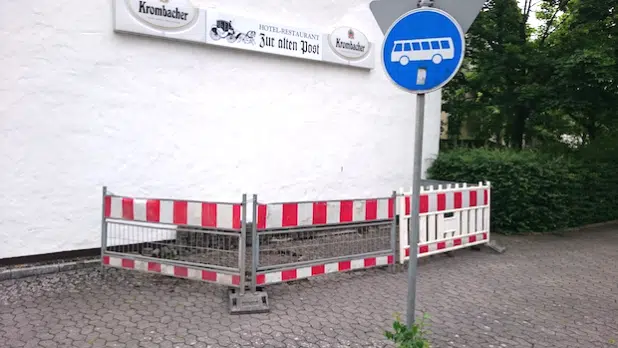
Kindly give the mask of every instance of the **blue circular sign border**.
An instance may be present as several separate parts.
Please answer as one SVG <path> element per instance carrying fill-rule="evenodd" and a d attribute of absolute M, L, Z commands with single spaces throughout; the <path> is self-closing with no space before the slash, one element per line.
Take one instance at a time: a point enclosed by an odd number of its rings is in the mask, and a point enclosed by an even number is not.
<path fill-rule="evenodd" d="M 464 60 L 466 47 L 465 34 L 461 26 L 456 20 L 455 18 L 445 11 L 436 8 L 428 7 L 422 7 L 408 11 L 399 17 L 389 28 L 385 34 L 381 51 L 382 66 L 385 73 L 394 85 L 400 89 L 409 93 L 416 94 L 427 94 L 439 90 L 451 81 L 460 70 Z M 436 12 L 448 18 L 455 26 L 460 34 L 462 39 L 461 42 L 461 58 L 456 68 L 450 76 L 441 84 L 430 89 L 424 90 L 415 90 L 415 91 L 405 88 L 397 83 L 390 75 L 386 67 L 384 60 L 384 51 L 386 44 L 386 40 L 395 26 L 403 19 L 416 12 Z"/>

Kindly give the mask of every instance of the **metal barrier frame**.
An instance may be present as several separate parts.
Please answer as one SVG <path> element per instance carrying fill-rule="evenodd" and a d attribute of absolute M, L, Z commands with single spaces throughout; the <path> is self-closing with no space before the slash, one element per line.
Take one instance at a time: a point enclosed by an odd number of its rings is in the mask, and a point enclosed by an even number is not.
<path fill-rule="evenodd" d="M 113 267 L 225 285 L 244 295 L 248 287 L 253 295 L 263 286 L 328 274 L 390 265 L 392 271 L 396 263 L 403 263 L 409 259 L 410 246 L 408 242 L 409 222 L 412 204 L 410 194 L 402 189 L 388 197 L 320 201 L 259 203 L 255 193 L 252 200 L 251 251 L 247 251 L 247 195 L 243 193 L 241 203 L 128 197 L 115 195 L 104 186 L 102 192 L 101 237 L 101 267 Z M 490 206 L 491 184 L 482 182 L 477 185 L 448 185 L 421 189 L 420 214 L 422 226 L 419 235 L 419 258 L 490 242 Z M 142 241 L 143 238 L 126 238 L 127 230 L 119 229 L 117 233 L 130 243 L 110 246 L 110 234 L 110 228 L 117 225 L 150 228 L 144 225 L 155 225 L 154 231 L 175 231 L 175 238 L 169 241 Z M 171 245 L 177 252 L 174 260 L 164 258 L 161 254 L 142 253 L 143 245 L 134 251 L 135 241 L 142 244 Z M 286 239 L 274 241 L 264 236 L 282 234 Z M 261 250 L 267 245 L 267 261 L 261 263 Z M 216 240 L 215 236 L 224 236 L 223 246 Z M 313 246 L 325 247 L 315 253 L 311 252 Z M 238 250 L 237 264 L 231 256 Z M 139 236 L 156 234 L 145 230 Z M 348 233 L 354 233 L 358 238 L 346 238 Z M 130 252 L 117 251 L 127 246 Z M 260 237 L 264 237 L 266 244 L 262 245 Z M 205 256 L 211 260 L 200 262 Z M 188 232 L 179 238 L 180 232 Z M 294 256 L 287 256 L 289 252 L 294 252 Z M 237 301 L 245 301 L 241 295 Z M 234 244 L 238 239 L 238 249 Z M 215 257 L 219 262 L 212 262 Z"/>
<path fill-rule="evenodd" d="M 418 254 L 419 258 L 483 244 L 490 243 L 490 205 L 491 187 L 490 182 L 481 182 L 476 186 L 469 186 L 465 184 L 448 185 L 444 188 L 441 184 L 436 188 L 430 186 L 428 190 L 421 188 L 420 214 L 421 222 L 418 245 L 419 249 Z M 410 253 L 409 236 L 410 202 L 411 194 L 401 189 L 397 201 L 397 210 L 399 217 L 399 264 L 409 260 Z M 466 214 L 474 214 L 473 224 Z M 433 231 L 435 238 L 428 236 Z M 434 226 L 428 231 L 426 226 Z M 452 217 L 444 216 L 452 214 Z M 437 236 L 438 232 L 443 236 Z"/>
<path fill-rule="evenodd" d="M 258 203 L 257 195 L 253 195 L 253 211 L 254 221 L 252 229 L 252 254 L 251 289 L 254 293 L 258 287 L 289 281 L 304 279 L 325 274 L 384 266 L 394 266 L 397 250 L 396 237 L 397 239 L 396 218 L 397 192 L 393 191 L 390 197 L 371 198 L 366 199 L 292 202 L 281 202 L 262 204 Z M 260 236 L 282 233 L 295 233 L 327 231 L 332 229 L 374 227 L 376 226 L 390 226 L 389 243 L 389 249 L 357 254 L 346 254 L 337 256 L 305 261 L 265 266 L 260 266 Z M 321 206 L 325 212 L 329 204 L 362 202 L 364 209 L 370 201 L 375 205 L 375 217 L 354 220 L 353 216 L 344 221 L 332 222 L 325 216 L 320 215 L 320 223 L 315 223 L 315 215 L 312 222 L 303 221 L 299 224 L 297 216 L 290 222 L 287 215 L 283 213 L 284 205 L 296 205 L 294 212 L 298 214 L 298 205 L 306 205 Z M 258 209 L 281 206 L 281 226 L 268 226 L 266 213 L 260 213 Z M 387 203 L 387 216 L 383 218 L 378 218 L 378 202 L 385 199 Z M 315 214 L 314 210 L 311 214 Z"/>
<path fill-rule="evenodd" d="M 241 203 L 231 202 L 211 202 L 184 200 L 129 197 L 113 195 L 104 185 L 102 193 L 101 244 L 101 261 L 102 267 L 112 267 L 158 274 L 219 284 L 234 288 L 239 288 L 241 294 L 245 292 L 246 282 L 246 241 L 247 197 L 243 194 Z M 158 229 L 178 232 L 201 233 L 205 236 L 212 235 L 236 237 L 238 241 L 238 266 L 234 268 L 204 263 L 150 257 L 132 253 L 124 253 L 109 250 L 109 223 L 128 226 L 145 227 L 149 225 L 155 225 Z M 204 217 L 200 214 L 201 224 L 190 220 L 195 220 L 195 216 L 190 216 L 186 207 L 183 223 L 177 223 L 175 216 L 171 221 L 161 222 L 161 210 L 150 211 L 147 204 L 151 202 L 158 202 L 160 210 L 160 202 L 172 203 L 175 210 L 177 203 L 186 204 L 201 204 L 203 210 L 206 205 L 215 207 L 214 218 L 211 212 Z M 126 198 L 146 205 L 145 217 L 139 219 L 135 218 L 134 213 L 126 217 L 123 205 L 121 216 L 111 216 L 111 198 Z M 218 225 L 218 209 L 220 207 L 231 208 L 231 220 Z M 201 229 L 192 231 L 178 227 L 178 225 Z M 236 207 L 240 207 L 240 211 L 237 215 Z M 139 243 L 157 243 L 157 241 Z M 132 202 L 132 208 L 136 209 Z M 157 213 L 159 217 L 154 218 Z"/>

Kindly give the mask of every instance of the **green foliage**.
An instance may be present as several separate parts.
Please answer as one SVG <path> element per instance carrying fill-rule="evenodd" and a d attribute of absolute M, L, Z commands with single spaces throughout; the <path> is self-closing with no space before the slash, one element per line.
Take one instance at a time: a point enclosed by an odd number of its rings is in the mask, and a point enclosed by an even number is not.
<path fill-rule="evenodd" d="M 425 330 L 426 325 L 425 320 L 429 317 L 425 315 L 422 320 L 415 323 L 412 328 L 408 328 L 407 325 L 403 324 L 399 316 L 398 315 L 393 323 L 393 331 L 385 331 L 385 337 L 395 343 L 397 348 L 430 348 L 430 344 L 426 336 L 429 332 Z"/>
<path fill-rule="evenodd" d="M 467 34 L 466 57 L 458 76 L 444 89 L 444 109 L 449 115 L 448 134 L 455 139 L 464 125 L 476 138 L 486 142 L 496 142 L 512 148 L 555 148 L 561 146 L 563 135 L 570 135 L 581 139 L 586 144 L 609 133 L 618 126 L 614 113 L 618 105 L 618 16 L 615 10 L 616 0 L 488 0 Z M 536 15 L 540 27 L 530 28 L 530 18 L 536 14 L 532 10 L 533 5 L 538 5 Z"/>
<path fill-rule="evenodd" d="M 490 180 L 492 186 L 491 203 L 491 214 L 492 231 L 507 233 L 530 232 L 545 232 L 588 224 L 618 219 L 618 174 L 618 158 L 608 158 L 603 151 L 598 151 L 598 147 L 607 148 L 609 142 L 618 150 L 618 141 L 612 142 L 608 140 L 583 149 L 577 153 L 561 155 L 531 151 L 497 150 L 479 149 L 468 150 L 462 149 L 441 153 L 427 173 L 434 179 L 473 183 Z M 598 155 L 594 157 L 589 156 L 596 151 Z"/>

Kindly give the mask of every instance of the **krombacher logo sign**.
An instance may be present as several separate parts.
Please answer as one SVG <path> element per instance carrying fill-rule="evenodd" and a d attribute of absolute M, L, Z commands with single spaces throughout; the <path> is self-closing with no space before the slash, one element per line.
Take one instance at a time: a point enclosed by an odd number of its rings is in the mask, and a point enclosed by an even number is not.
<path fill-rule="evenodd" d="M 141 13 L 164 17 L 168 17 L 176 19 L 187 20 L 188 12 L 184 12 L 177 7 L 173 10 L 169 9 L 166 9 L 165 4 L 160 7 L 148 6 L 146 1 L 139 1 L 139 12 Z"/>
<path fill-rule="evenodd" d="M 361 32 L 352 28 L 346 27 L 339 27 L 332 32 L 329 36 L 329 42 L 334 52 L 345 59 L 352 60 L 356 60 L 365 57 L 371 48 L 370 44 L 366 36 Z"/>
<path fill-rule="evenodd" d="M 136 18 L 152 26 L 162 29 L 166 29 L 170 30 L 182 28 L 192 23 L 198 14 L 198 9 L 193 6 L 190 0 L 126 0 L 133 13 Z"/>
<path fill-rule="evenodd" d="M 336 38 L 336 42 L 335 47 L 338 48 L 356 51 L 363 53 L 365 52 L 366 48 L 367 47 L 363 45 L 359 42 L 355 43 L 352 41 L 344 41 L 339 38 Z"/>

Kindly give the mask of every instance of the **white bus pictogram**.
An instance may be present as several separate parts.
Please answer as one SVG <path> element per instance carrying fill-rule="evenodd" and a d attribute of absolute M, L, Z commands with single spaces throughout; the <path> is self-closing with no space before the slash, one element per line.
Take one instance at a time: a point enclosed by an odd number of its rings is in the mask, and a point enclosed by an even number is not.
<path fill-rule="evenodd" d="M 398 62 L 403 66 L 407 65 L 410 61 L 431 61 L 435 64 L 439 64 L 444 60 L 454 59 L 454 51 L 453 42 L 450 37 L 445 37 L 443 38 L 417 39 L 411 40 L 402 40 L 394 41 L 393 50 L 391 54 L 391 62 Z"/>

